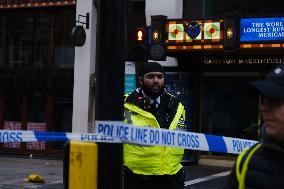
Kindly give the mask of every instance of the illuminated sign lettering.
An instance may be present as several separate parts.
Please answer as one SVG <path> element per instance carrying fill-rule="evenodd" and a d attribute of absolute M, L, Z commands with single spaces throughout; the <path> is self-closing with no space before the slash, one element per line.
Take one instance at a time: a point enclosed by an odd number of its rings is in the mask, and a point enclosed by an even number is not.
<path fill-rule="evenodd" d="M 242 42 L 246 42 L 251 41 L 249 42 L 256 41 L 279 41 L 284 40 L 284 17 L 275 17 L 271 18 L 246 18 L 240 19 L 240 41 Z"/>

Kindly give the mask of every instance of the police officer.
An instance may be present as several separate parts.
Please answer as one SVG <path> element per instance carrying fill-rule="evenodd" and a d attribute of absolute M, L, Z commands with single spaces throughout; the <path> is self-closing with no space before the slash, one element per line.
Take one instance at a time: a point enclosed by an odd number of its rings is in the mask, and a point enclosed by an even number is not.
<path fill-rule="evenodd" d="M 141 87 L 132 92 L 125 100 L 125 123 L 140 126 L 147 126 L 172 130 L 185 130 L 185 110 L 183 105 L 172 95 L 164 91 L 164 78 L 165 74 L 163 68 L 159 63 L 153 62 L 147 62 L 142 66 L 139 81 Z M 183 156 L 184 150 L 180 148 L 175 148 L 159 146 L 143 146 L 124 144 L 124 189 L 155 189 L 159 188 L 168 189 L 184 189 L 184 172 L 180 163 Z"/>
<path fill-rule="evenodd" d="M 260 110 L 262 115 L 263 122 L 262 131 L 262 136 L 260 142 L 255 145 L 251 148 L 243 151 L 238 157 L 232 171 L 224 188 L 227 189 L 277 189 L 284 188 L 284 63 L 273 68 L 268 74 L 267 79 L 250 83 L 255 90 L 262 95 L 262 102 Z"/>

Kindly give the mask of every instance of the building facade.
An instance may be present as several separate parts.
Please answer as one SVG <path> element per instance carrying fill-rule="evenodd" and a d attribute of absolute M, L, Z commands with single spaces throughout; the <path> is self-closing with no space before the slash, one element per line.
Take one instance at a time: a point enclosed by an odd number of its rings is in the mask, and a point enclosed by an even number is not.
<path fill-rule="evenodd" d="M 164 35 L 167 55 L 177 62 L 177 66 L 166 61 L 159 61 L 165 66 L 169 83 L 166 87 L 169 91 L 181 98 L 185 105 L 188 113 L 189 123 L 191 131 L 224 136 L 257 140 L 259 136 L 259 130 L 261 126 L 261 117 L 259 110 L 261 100 L 259 96 L 248 94 L 247 85 L 250 81 L 261 79 L 265 76 L 268 69 L 280 63 L 284 63 L 283 48 L 283 2 L 277 0 L 271 1 L 262 0 L 258 1 L 217 1 L 209 0 L 199 1 L 185 0 L 165 1 L 160 7 L 158 0 L 148 0 L 145 5 L 146 11 L 145 18 L 152 31 L 151 15 L 163 15 L 167 17 Z M 213 154 L 208 152 L 200 152 L 195 156 L 204 155 Z M 190 36 L 199 29 L 200 33 L 196 36 Z M 213 153 L 214 155 L 231 156 L 227 154 Z"/>
<path fill-rule="evenodd" d="M 183 102 L 188 113 L 190 131 L 210 134 L 252 139 L 257 139 L 261 118 L 258 112 L 260 97 L 247 95 L 245 84 L 251 81 L 263 78 L 268 68 L 283 62 L 283 39 L 272 41 L 241 41 L 240 35 L 241 21 L 246 22 L 245 18 L 281 18 L 283 14 L 283 2 L 279 0 L 248 0 L 244 1 L 206 0 L 200 1 L 186 0 L 162 0 L 127 0 L 128 10 L 127 14 L 128 34 L 136 27 L 141 26 L 151 27 L 151 16 L 158 15 L 163 15 L 167 17 L 166 26 L 166 33 L 167 60 L 159 62 L 166 67 L 167 90 L 178 96 Z M 44 0 L 23 0 L 21 1 L 0 1 L 0 119 L 0 129 L 13 129 L 74 132 L 91 132 L 95 117 L 95 93 L 93 85 L 95 72 L 97 17 L 96 1 L 88 0 L 58 0 L 54 1 Z M 0 144 L 0 152 L 8 152 L 54 154 L 62 152 L 62 143 L 42 143 L 8 143 Z M 81 47 L 74 47 L 70 33 L 73 27 L 80 24 L 75 22 L 83 18 L 88 12 L 90 16 L 88 29 L 84 26 L 86 33 L 86 43 Z M 201 23 L 203 33 L 200 39 L 183 39 L 185 32 L 179 40 L 179 26 L 183 21 Z M 224 37 L 227 31 L 225 23 L 230 23 L 235 34 L 235 41 L 227 43 Z M 139 72 L 139 62 L 136 62 L 136 68 Z M 205 39 L 205 35 L 210 35 L 211 39 Z M 214 23 L 219 23 L 216 30 Z M 125 58 L 130 60 L 128 53 Z M 279 30 L 284 27 L 279 25 Z M 131 40 L 129 36 L 127 43 Z"/>
<path fill-rule="evenodd" d="M 0 129 L 19 130 L 52 131 L 71 131 L 72 127 L 73 92 L 74 68 L 74 59 L 75 49 L 72 43 L 70 32 L 75 24 L 75 20 L 76 2 L 71 0 L 61 0 L 51 1 L 43 0 L 39 1 L 29 0 L 21 1 L 0 1 L 0 72 Z M 61 153 L 63 143 L 51 142 L 31 142 L 29 143 L 0 143 L 0 152 L 47 154 L 54 155 Z"/>

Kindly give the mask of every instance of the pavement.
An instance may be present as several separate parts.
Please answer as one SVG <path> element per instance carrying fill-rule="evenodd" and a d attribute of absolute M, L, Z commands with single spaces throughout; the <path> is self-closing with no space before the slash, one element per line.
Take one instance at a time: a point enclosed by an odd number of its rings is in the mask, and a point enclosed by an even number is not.
<path fill-rule="evenodd" d="M 29 156 L 3 155 L 0 154 L 0 189 L 64 189 L 63 178 L 63 160 L 58 158 Z M 223 173 L 230 170 L 231 164 L 223 161 L 217 161 L 207 160 L 204 157 L 203 165 L 185 165 L 186 177 L 187 184 L 185 188 L 198 189 L 208 189 L 206 188 L 215 189 L 219 189 L 223 184 L 225 180 L 225 177 L 220 177 L 214 176 L 216 174 Z M 41 175 L 45 180 L 45 184 L 33 183 L 25 182 L 25 178 L 32 174 Z M 214 178 L 215 179 L 205 182 L 208 176 L 213 177 L 209 175 L 213 175 Z"/>
<path fill-rule="evenodd" d="M 19 189 L 24 188 L 37 189 L 64 189 L 63 182 L 63 160 L 54 158 L 49 158 L 26 156 L 0 156 L 0 189 Z M 34 183 L 25 182 L 25 178 L 32 174 L 41 175 L 44 178 L 45 182 L 44 184 Z"/>

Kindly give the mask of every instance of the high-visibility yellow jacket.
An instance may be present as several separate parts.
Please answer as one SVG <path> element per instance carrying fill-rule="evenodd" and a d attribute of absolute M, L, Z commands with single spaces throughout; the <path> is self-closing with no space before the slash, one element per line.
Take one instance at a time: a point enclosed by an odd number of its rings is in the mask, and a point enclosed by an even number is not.
<path fill-rule="evenodd" d="M 259 142 L 258 144 L 249 149 L 248 148 L 243 151 L 238 157 L 236 163 L 236 176 L 238 183 L 238 188 L 241 189 L 245 189 L 245 178 L 248 170 L 248 166 L 251 159 L 254 154 L 261 146 L 261 145 Z"/>
<path fill-rule="evenodd" d="M 142 146 L 136 145 L 124 144 L 124 165 L 137 174 L 150 175 L 172 175 L 177 173 L 182 167 L 180 163 L 183 157 L 184 149 L 180 148 L 176 148 L 159 146 Z M 154 115 L 138 106 L 138 105 L 133 104 L 126 101 L 124 106 L 125 108 L 125 124 L 131 124 L 137 126 L 148 126 L 152 127 L 161 128 L 157 120 Z M 185 127 L 184 123 L 185 119 L 185 110 L 183 105 L 179 102 L 176 108 L 175 115 L 174 115 L 169 127 L 169 130 L 184 129 Z"/>

